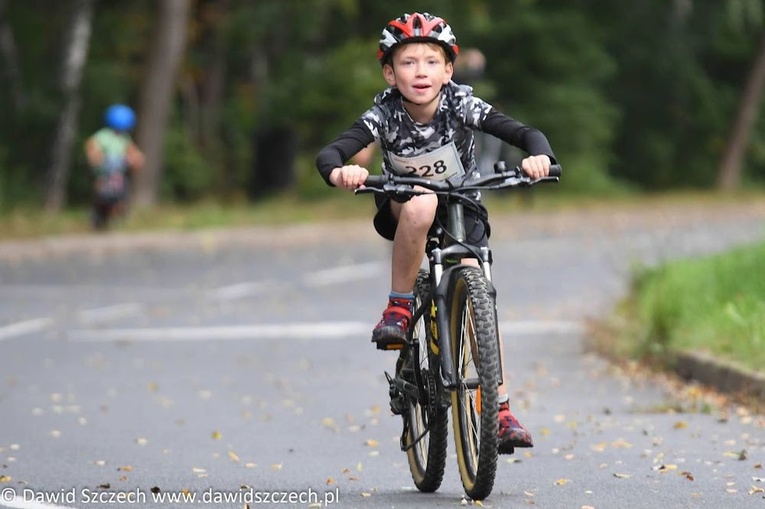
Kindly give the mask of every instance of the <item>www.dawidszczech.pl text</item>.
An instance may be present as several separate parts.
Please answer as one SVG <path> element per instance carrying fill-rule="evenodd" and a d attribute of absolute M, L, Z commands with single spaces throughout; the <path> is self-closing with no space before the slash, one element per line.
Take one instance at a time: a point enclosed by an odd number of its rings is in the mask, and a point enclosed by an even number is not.
<path fill-rule="evenodd" d="M 75 488 L 53 491 L 40 491 L 28 488 L 18 489 L 8 487 L 0 491 L 0 503 L 21 501 L 55 505 L 66 504 L 94 505 L 107 504 L 145 504 L 151 502 L 157 504 L 247 504 L 253 505 L 278 504 L 305 504 L 314 507 L 325 507 L 339 502 L 339 489 L 321 492 L 310 489 L 303 491 L 291 491 L 242 489 L 234 491 L 221 491 L 210 488 L 202 492 L 193 492 L 188 490 L 176 491 L 163 491 L 157 488 L 149 490 L 137 489 L 126 491 L 117 491 L 83 488 Z"/>

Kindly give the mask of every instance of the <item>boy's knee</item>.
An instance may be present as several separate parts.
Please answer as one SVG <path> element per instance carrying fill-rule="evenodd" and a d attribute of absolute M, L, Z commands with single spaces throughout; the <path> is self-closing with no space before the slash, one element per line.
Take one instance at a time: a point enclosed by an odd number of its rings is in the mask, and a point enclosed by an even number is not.
<path fill-rule="evenodd" d="M 425 195 L 415 197 L 403 204 L 401 209 L 400 220 L 406 221 L 427 227 L 431 225 L 435 215 L 438 203 L 436 195 Z"/>

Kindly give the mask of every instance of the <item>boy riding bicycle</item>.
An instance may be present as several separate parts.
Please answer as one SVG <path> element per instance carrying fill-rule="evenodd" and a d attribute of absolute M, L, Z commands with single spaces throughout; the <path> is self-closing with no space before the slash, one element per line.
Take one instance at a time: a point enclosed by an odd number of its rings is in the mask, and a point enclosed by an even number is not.
<path fill-rule="evenodd" d="M 144 155 L 129 134 L 136 124 L 136 115 L 132 108 L 123 104 L 115 104 L 108 107 L 104 115 L 104 126 L 86 140 L 85 153 L 94 176 L 94 195 L 92 223 L 94 228 L 99 230 L 107 227 L 110 220 L 123 214 L 128 192 L 128 172 L 140 170 L 144 164 Z"/>
<path fill-rule="evenodd" d="M 490 105 L 472 94 L 472 88 L 451 82 L 454 62 L 459 52 L 452 29 L 443 19 L 427 13 L 412 13 L 390 21 L 383 30 L 379 43 L 378 57 L 388 88 L 375 97 L 374 104 L 349 128 L 318 154 L 316 162 L 318 170 L 328 185 L 353 190 L 362 186 L 369 173 L 367 169 L 347 162 L 370 143 L 378 141 L 383 153 L 383 172 L 403 174 L 414 172 L 424 176 L 455 181 L 478 176 L 475 154 L 474 130 L 483 131 L 527 152 L 530 156 L 522 160 L 521 167 L 528 176 L 535 179 L 546 176 L 555 159 L 548 140 L 541 132 L 499 112 Z M 412 316 L 413 290 L 428 236 L 436 218 L 445 209 L 435 194 L 426 194 L 399 201 L 376 195 L 377 212 L 374 219 L 375 230 L 383 237 L 393 242 L 391 266 L 391 292 L 381 320 L 373 330 L 372 341 L 382 350 L 398 349 L 403 345 Z M 506 376 L 503 372 L 503 382 L 499 389 L 500 402 L 500 453 L 511 452 L 514 447 L 533 447 L 533 441 L 530 433 L 518 422 L 509 409 Z M 465 209 L 465 222 L 469 243 L 488 246 L 489 232 L 473 210 Z"/>

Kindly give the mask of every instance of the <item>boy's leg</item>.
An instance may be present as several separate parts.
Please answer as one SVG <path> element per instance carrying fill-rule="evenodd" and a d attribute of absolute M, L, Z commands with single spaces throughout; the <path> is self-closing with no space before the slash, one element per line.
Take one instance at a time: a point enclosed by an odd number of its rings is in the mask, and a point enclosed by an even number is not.
<path fill-rule="evenodd" d="M 501 364 L 503 368 L 502 377 L 502 385 L 499 386 L 498 391 L 500 404 L 499 421 L 500 419 L 499 436 L 500 440 L 499 449 L 499 454 L 512 454 L 515 447 L 523 448 L 528 447 L 533 447 L 533 440 L 531 434 L 517 419 L 510 410 L 509 401 L 507 371 L 505 367 L 504 342 L 501 333 L 498 332 L 499 336 L 499 340 Z"/>
<path fill-rule="evenodd" d="M 391 291 L 399 293 L 411 293 L 424 255 L 428 232 L 434 220 L 438 203 L 436 195 L 422 195 L 414 197 L 405 203 L 391 202 L 391 211 L 398 224 L 393 242 L 391 268 Z"/>
<path fill-rule="evenodd" d="M 388 304 L 382 318 L 373 331 L 372 341 L 376 343 L 378 348 L 384 350 L 401 348 L 406 338 L 406 333 L 411 319 L 413 303 L 413 289 L 423 256 L 428 232 L 434 220 L 438 202 L 437 195 L 420 195 L 402 203 L 390 202 L 390 212 L 393 220 L 397 223 L 393 240 L 391 263 L 391 291 Z"/>

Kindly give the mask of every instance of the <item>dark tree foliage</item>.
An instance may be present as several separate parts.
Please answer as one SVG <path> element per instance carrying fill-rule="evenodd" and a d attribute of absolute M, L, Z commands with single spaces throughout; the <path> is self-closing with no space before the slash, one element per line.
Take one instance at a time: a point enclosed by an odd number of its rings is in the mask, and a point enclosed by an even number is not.
<path fill-rule="evenodd" d="M 544 130 L 568 171 L 564 189 L 611 192 L 624 183 L 647 190 L 688 187 L 712 188 L 756 54 L 761 27 L 738 27 L 727 13 L 730 2 L 643 0 L 623 2 L 544 0 L 407 1 L 337 0 L 193 0 L 185 56 L 179 72 L 169 124 L 164 132 L 165 162 L 158 193 L 162 200 L 193 200 L 208 197 L 264 196 L 286 187 L 306 197 L 328 192 L 311 165 L 316 151 L 354 121 L 370 105 L 375 94 L 385 86 L 375 54 L 380 29 L 389 20 L 407 11 L 428 11 L 445 17 L 454 27 L 461 48 L 480 48 L 488 61 L 483 78 L 474 84 L 476 93 L 510 115 Z M 40 0 L 0 0 L 0 171 L 0 208 L 41 204 L 56 121 L 64 105 L 60 90 L 60 59 L 71 2 Z M 68 188 L 71 205 L 87 201 L 89 177 L 80 146 L 86 137 L 100 126 L 104 107 L 116 101 L 137 105 L 150 53 L 156 6 L 153 0 L 97 2 L 93 20 L 91 46 L 83 78 L 79 128 Z M 765 124 L 756 122 L 744 160 L 744 181 L 751 182 L 765 178 Z M 283 146 L 284 157 L 270 148 Z"/>

